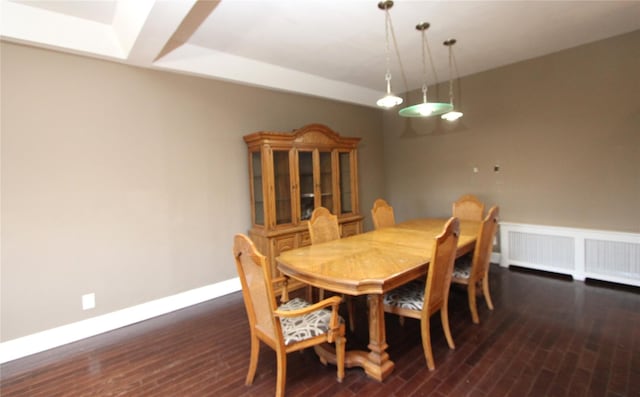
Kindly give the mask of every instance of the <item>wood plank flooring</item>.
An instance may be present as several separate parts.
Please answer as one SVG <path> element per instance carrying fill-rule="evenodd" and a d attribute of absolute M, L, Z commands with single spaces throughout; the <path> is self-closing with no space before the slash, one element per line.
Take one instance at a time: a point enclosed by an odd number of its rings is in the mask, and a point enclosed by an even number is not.
<path fill-rule="evenodd" d="M 640 397 L 640 289 L 600 283 L 582 283 L 533 272 L 509 270 L 491 266 L 491 286 L 496 310 L 491 313 L 479 299 L 480 325 L 472 325 L 464 290 L 453 288 L 450 303 L 450 321 L 456 349 L 449 351 L 437 316 L 433 317 L 431 324 L 436 370 L 428 372 L 422 350 L 417 321 L 408 319 L 402 328 L 395 316 L 386 315 L 388 351 L 396 365 L 394 372 L 382 383 L 369 379 L 360 368 L 347 369 L 343 384 L 335 381 L 335 367 L 321 365 L 311 349 L 288 355 L 287 396 L 470 396 L 479 397 L 520 396 L 575 396 Z M 256 378 L 252 386 L 244 386 L 249 354 L 249 332 L 241 294 L 238 292 L 179 311 L 8 363 L 0 366 L 0 393 L 1 397 L 110 396 L 267 396 L 275 394 L 275 353 L 265 345 L 261 349 Z M 357 301 L 358 322 L 356 332 L 348 335 L 348 348 L 364 348 L 368 340 L 364 300 Z"/>

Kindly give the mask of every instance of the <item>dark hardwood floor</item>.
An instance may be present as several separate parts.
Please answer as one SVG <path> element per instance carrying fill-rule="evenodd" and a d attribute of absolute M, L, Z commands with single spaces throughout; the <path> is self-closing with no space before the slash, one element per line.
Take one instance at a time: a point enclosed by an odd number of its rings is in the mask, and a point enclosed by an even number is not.
<path fill-rule="evenodd" d="M 396 364 L 394 372 L 382 383 L 367 378 L 360 368 L 347 369 L 343 384 L 335 381 L 335 367 L 321 365 L 311 349 L 288 355 L 287 396 L 492 396 L 640 396 L 640 289 L 631 287 L 577 282 L 532 272 L 508 270 L 492 265 L 491 280 L 495 311 L 490 312 L 480 298 L 480 325 L 473 325 L 467 308 L 465 290 L 453 289 L 450 302 L 450 322 L 457 349 L 449 351 L 437 316 L 433 316 L 431 324 L 436 370 L 428 372 L 422 350 L 417 320 L 407 319 L 404 327 L 400 327 L 397 318 L 387 315 L 388 352 Z M 263 344 L 254 385 L 244 386 L 249 350 L 248 325 L 240 292 L 179 311 L 2 365 L 0 393 L 2 397 L 25 396 L 267 396 L 275 393 L 275 353 Z M 364 300 L 358 300 L 358 322 L 355 334 L 348 334 L 348 348 L 363 348 L 367 342 Z"/>

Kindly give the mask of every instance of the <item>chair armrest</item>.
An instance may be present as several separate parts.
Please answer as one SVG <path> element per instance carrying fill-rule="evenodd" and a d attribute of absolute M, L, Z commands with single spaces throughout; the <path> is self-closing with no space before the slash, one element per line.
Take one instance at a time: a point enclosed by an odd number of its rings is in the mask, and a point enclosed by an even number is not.
<path fill-rule="evenodd" d="M 278 284 L 282 284 L 282 292 L 280 298 L 280 302 L 283 303 L 289 301 L 288 288 L 288 282 L 289 278 L 286 276 L 281 276 L 276 278 L 272 278 L 272 285 L 274 286 Z"/>
<path fill-rule="evenodd" d="M 274 312 L 275 315 L 279 317 L 297 317 L 303 315 L 322 309 L 329 307 L 333 307 L 331 309 L 337 311 L 342 300 L 339 296 L 333 296 L 313 304 L 301 309 L 291 310 L 282 310 L 276 309 Z"/>

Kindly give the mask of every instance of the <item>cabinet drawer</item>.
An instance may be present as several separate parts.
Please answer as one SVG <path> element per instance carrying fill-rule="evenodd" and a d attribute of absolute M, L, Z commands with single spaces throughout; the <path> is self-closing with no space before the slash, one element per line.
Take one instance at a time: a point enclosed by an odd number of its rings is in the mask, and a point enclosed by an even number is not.
<path fill-rule="evenodd" d="M 349 237 L 347 236 L 355 235 L 359 233 L 359 222 L 352 222 L 348 223 L 345 223 L 341 225 L 341 236 L 344 237 Z"/>
<path fill-rule="evenodd" d="M 304 231 L 306 232 L 301 232 L 299 235 L 299 246 L 301 247 L 311 245 L 310 235 L 308 231 Z"/>
<path fill-rule="evenodd" d="M 282 252 L 295 248 L 295 235 L 284 236 L 278 237 L 273 239 L 274 247 L 274 257 L 276 257 Z"/>

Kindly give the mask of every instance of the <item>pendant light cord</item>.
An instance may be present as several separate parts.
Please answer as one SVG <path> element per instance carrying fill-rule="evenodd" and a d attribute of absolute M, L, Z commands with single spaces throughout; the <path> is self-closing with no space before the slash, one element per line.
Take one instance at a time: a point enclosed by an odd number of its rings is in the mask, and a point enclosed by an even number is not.
<path fill-rule="evenodd" d="M 422 89 L 423 95 L 423 100 L 426 104 L 427 100 L 427 91 L 428 87 L 427 80 L 427 72 L 425 51 L 428 56 L 436 84 L 437 84 L 438 80 L 436 69 L 433 60 L 428 42 L 426 39 L 426 28 L 421 30 L 422 38 L 422 54 L 423 76 L 423 85 Z"/>
<path fill-rule="evenodd" d="M 454 71 L 455 69 L 455 76 L 457 81 L 459 93 L 460 93 L 461 85 L 460 80 L 460 76 L 455 55 L 453 52 L 453 50 L 451 47 L 451 55 Z M 452 104 L 453 106 L 453 101 Z"/>
<path fill-rule="evenodd" d="M 390 83 L 391 79 L 390 64 L 390 58 L 389 51 L 390 53 L 389 44 L 389 31 L 390 15 L 388 9 L 385 9 L 385 44 L 386 66 L 386 72 L 385 77 L 387 89 L 388 96 L 391 92 Z"/>
<path fill-rule="evenodd" d="M 389 65 L 390 61 L 389 54 L 389 39 L 388 41 L 389 32 L 390 30 L 395 51 L 398 61 L 400 67 L 400 71 L 404 86 L 404 90 L 405 96 L 408 91 L 408 85 L 406 76 L 403 64 L 401 59 L 393 26 L 391 18 L 389 12 L 388 8 L 385 9 L 386 17 L 386 31 L 387 53 L 387 70 L 389 74 Z"/>
<path fill-rule="evenodd" d="M 452 45 L 448 45 L 449 53 L 449 92 L 450 104 L 453 105 L 454 103 L 453 80 L 453 71 L 452 73 L 453 65 Z"/>
<path fill-rule="evenodd" d="M 459 80 L 459 73 L 455 55 L 453 51 L 453 46 L 457 41 L 454 39 L 450 39 L 442 43 L 448 47 L 449 63 L 449 94 L 450 104 L 454 106 L 454 84 L 453 79 L 454 81 L 454 75 L 456 80 Z M 455 68 L 455 73 L 453 72 Z"/>

